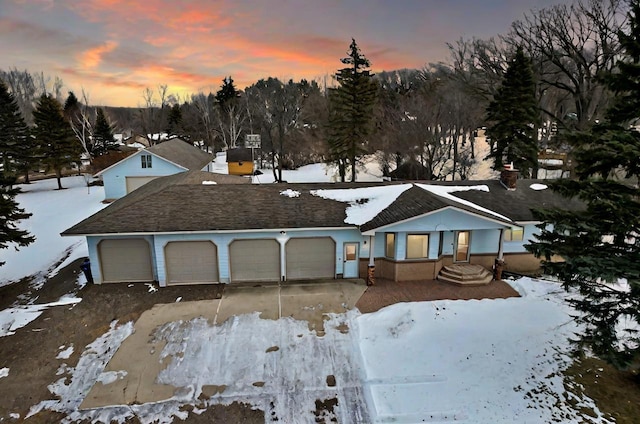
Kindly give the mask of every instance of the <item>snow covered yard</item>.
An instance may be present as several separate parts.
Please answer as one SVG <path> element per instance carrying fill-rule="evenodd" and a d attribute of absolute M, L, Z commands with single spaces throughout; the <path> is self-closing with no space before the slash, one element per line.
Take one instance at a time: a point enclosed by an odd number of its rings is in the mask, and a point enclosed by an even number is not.
<path fill-rule="evenodd" d="M 33 215 L 20 223 L 20 228 L 27 230 L 36 237 L 36 242 L 17 251 L 11 246 L 7 249 L 0 250 L 0 261 L 7 261 L 0 269 L 0 287 L 28 276 L 36 275 L 35 282 L 50 273 L 56 273 L 55 265 L 63 260 L 58 269 L 78 258 L 88 255 L 85 237 L 60 237 L 61 232 L 85 218 L 105 207 L 105 204 L 101 203 L 104 198 L 104 187 L 92 187 L 88 190 L 83 176 L 62 178 L 63 190 L 55 190 L 57 183 L 54 178 L 21 185 L 22 193 L 15 197 L 20 206 Z"/>
<path fill-rule="evenodd" d="M 496 300 L 444 301 L 396 304 L 373 314 L 363 315 L 356 319 L 359 346 L 363 361 L 365 390 L 371 415 L 375 423 L 396 422 L 403 423 L 449 421 L 476 423 L 560 423 L 606 422 L 592 401 L 565 391 L 562 373 L 570 364 L 568 339 L 577 328 L 569 315 L 570 311 L 563 299 L 565 295 L 557 284 L 524 278 L 511 283 L 523 297 Z M 581 406 L 596 411 L 598 419 L 580 412 Z"/>

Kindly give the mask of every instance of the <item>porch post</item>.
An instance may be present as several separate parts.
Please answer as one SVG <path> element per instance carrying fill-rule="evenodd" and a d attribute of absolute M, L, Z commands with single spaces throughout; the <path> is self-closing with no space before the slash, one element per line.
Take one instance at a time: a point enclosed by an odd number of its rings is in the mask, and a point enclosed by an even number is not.
<path fill-rule="evenodd" d="M 368 286 L 371 286 L 375 284 L 375 262 L 374 251 L 375 235 L 373 236 L 369 236 L 369 260 L 367 272 L 367 277 L 366 281 Z"/>
<path fill-rule="evenodd" d="M 499 229 L 499 246 L 498 255 L 495 261 L 494 268 L 494 280 L 501 280 L 504 266 L 505 263 L 503 257 L 504 255 L 503 250 L 503 246 L 504 228 Z"/>

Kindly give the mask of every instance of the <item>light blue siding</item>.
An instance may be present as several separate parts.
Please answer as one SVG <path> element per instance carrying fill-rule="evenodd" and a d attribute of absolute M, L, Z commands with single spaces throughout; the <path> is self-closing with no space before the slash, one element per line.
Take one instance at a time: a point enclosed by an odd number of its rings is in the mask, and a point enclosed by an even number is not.
<path fill-rule="evenodd" d="M 138 152 L 119 162 L 110 169 L 107 169 L 102 175 L 106 199 L 117 199 L 126 195 L 126 177 L 147 177 L 172 175 L 181 172 L 185 172 L 184 168 L 177 166 L 158 156 L 153 155 L 152 164 L 152 168 L 142 168 L 140 155 L 149 154 L 143 150 Z"/>
<path fill-rule="evenodd" d="M 476 230 L 471 232 L 471 243 L 470 248 L 471 254 L 498 253 L 499 244 L 500 230 Z"/>
<path fill-rule="evenodd" d="M 536 235 L 540 234 L 540 230 L 533 224 L 525 224 L 524 227 L 524 233 L 522 241 L 504 241 L 503 248 L 504 253 L 522 253 L 527 252 L 523 245 L 527 244 L 536 239 Z"/>
<path fill-rule="evenodd" d="M 439 232 L 431 232 L 429 235 L 429 259 L 436 259 L 438 258 L 438 254 L 440 238 Z"/>
<path fill-rule="evenodd" d="M 471 254 L 497 254 L 499 247 L 500 229 L 476 229 L 471 231 Z M 523 241 L 503 242 L 503 251 L 506 253 L 525 253 L 524 244 L 530 243 L 528 241 L 536 236 L 539 232 L 533 224 L 528 224 L 524 226 L 525 229 Z M 407 248 L 407 234 L 422 234 L 422 231 L 395 232 L 396 239 L 395 260 L 405 260 Z M 455 237 L 456 231 L 443 231 L 442 250 L 442 255 L 452 255 L 454 250 Z M 440 237 L 439 232 L 428 232 L 429 236 L 429 259 L 437 259 L 439 247 Z M 375 243 L 374 254 L 376 258 L 381 258 L 385 257 L 385 233 L 380 232 L 375 234 Z"/>
<path fill-rule="evenodd" d="M 407 240 L 407 234 L 429 234 L 429 259 L 437 259 L 440 239 L 439 232 L 443 233 L 442 246 L 441 250 L 443 255 L 452 255 L 454 250 L 455 232 L 467 230 L 471 232 L 471 254 L 478 254 L 497 253 L 499 247 L 500 229 L 510 227 L 500 223 L 454 209 L 447 209 L 429 215 L 388 226 L 375 234 L 375 244 L 374 255 L 378 258 L 385 258 L 385 233 L 395 233 L 396 239 L 395 260 L 406 260 Z M 525 224 L 524 241 L 504 242 L 503 248 L 505 253 L 526 253 L 524 246 L 538 231 L 533 224 Z"/>
<path fill-rule="evenodd" d="M 453 255 L 454 245 L 454 232 L 450 231 L 445 231 L 447 232 L 443 232 L 443 241 L 442 254 L 445 255 Z M 471 241 L 473 244 L 473 234 L 471 237 Z"/>
<path fill-rule="evenodd" d="M 455 209 L 446 209 L 424 216 L 387 226 L 380 230 L 386 232 L 422 232 L 445 231 L 464 230 L 487 229 L 493 228 L 497 229 L 506 227 L 503 224 Z"/>

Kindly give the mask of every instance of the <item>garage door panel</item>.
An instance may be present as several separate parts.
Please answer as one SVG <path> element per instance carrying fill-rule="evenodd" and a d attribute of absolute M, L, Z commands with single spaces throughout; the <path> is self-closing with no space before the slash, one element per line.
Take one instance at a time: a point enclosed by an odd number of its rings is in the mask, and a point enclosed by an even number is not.
<path fill-rule="evenodd" d="M 150 176 L 148 177 L 126 177 L 126 190 L 127 194 L 155 179 L 159 177 L 155 176 Z"/>
<path fill-rule="evenodd" d="M 211 283 L 219 281 L 218 270 L 217 248 L 211 241 L 180 241 L 178 242 L 169 242 L 165 247 L 165 257 L 167 276 L 167 284 Z"/>
<path fill-rule="evenodd" d="M 250 240 L 236 240 L 231 243 L 229 248 L 231 277 L 231 282 L 252 281 L 280 281 L 280 245 L 275 239 L 252 239 Z"/>
<path fill-rule="evenodd" d="M 302 279 L 315 279 L 320 278 L 331 279 L 335 278 L 335 262 L 336 250 L 335 243 L 331 237 L 320 237 L 318 238 L 294 238 L 289 240 L 285 246 L 286 258 L 286 269 L 287 279 L 291 280 Z"/>
<path fill-rule="evenodd" d="M 103 282 L 149 282 L 154 280 L 153 275 L 151 253 L 149 243 L 143 239 L 115 239 L 113 240 L 102 240 L 98 246 L 101 268 Z"/>

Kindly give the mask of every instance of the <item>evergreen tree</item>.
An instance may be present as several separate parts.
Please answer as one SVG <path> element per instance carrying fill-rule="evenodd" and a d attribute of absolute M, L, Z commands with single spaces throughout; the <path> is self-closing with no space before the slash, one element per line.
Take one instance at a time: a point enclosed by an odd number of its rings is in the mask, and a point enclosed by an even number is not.
<path fill-rule="evenodd" d="M 240 92 L 235 88 L 233 80 L 230 76 L 223 79 L 223 84 L 215 96 L 217 106 L 214 110 L 218 126 L 218 135 L 221 139 L 224 149 L 237 147 L 242 144 L 241 135 L 243 129 L 242 124 L 246 116 L 246 109 L 244 105 L 240 105 L 238 100 L 240 96 Z"/>
<path fill-rule="evenodd" d="M 339 86 L 330 92 L 330 109 L 328 139 L 331 160 L 337 162 L 340 170 L 341 180 L 345 181 L 346 166 L 351 165 L 351 181 L 356 182 L 356 168 L 359 158 L 366 153 L 367 138 L 371 131 L 373 116 L 373 109 L 376 101 L 377 85 L 368 69 L 371 63 L 361 52 L 355 40 L 353 38 L 346 58 L 341 59 L 342 63 L 349 66 L 337 71 L 336 76 Z"/>
<path fill-rule="evenodd" d="M 63 108 L 65 117 L 68 121 L 72 122 L 77 118 L 80 113 L 80 104 L 77 98 L 74 93 L 70 91 L 66 100 Z"/>
<path fill-rule="evenodd" d="M 515 166 L 525 178 L 536 176 L 537 166 L 538 146 L 536 132 L 538 126 L 539 116 L 538 103 L 535 96 L 536 85 L 533 76 L 530 59 L 525 56 L 521 47 L 518 47 L 515 55 L 508 67 L 504 76 L 501 86 L 487 109 L 487 137 L 491 139 L 493 148 L 488 157 L 494 160 L 493 169 L 498 171 L 503 169 L 505 163 L 513 162 Z"/>
<path fill-rule="evenodd" d="M 4 82 L 0 81 L 0 163 L 2 163 L 3 169 L 6 176 L 14 176 L 20 171 L 25 171 L 28 179 L 29 165 L 31 161 L 31 140 L 29 136 L 28 128 L 22 116 L 16 100 L 12 93 L 9 92 L 7 87 Z"/>
<path fill-rule="evenodd" d="M 625 57 L 619 64 L 619 71 L 607 81 L 615 93 L 614 103 L 607 113 L 604 122 L 594 125 L 589 131 L 571 134 L 569 138 L 575 149 L 577 180 L 559 180 L 552 185 L 553 189 L 568 197 L 580 199 L 586 207 L 580 211 L 538 210 L 535 215 L 541 222 L 541 236 L 527 248 L 543 260 L 545 271 L 559 277 L 566 289 L 578 289 L 582 296 L 570 301 L 579 313 L 578 320 L 585 327 L 578 340 L 580 346 L 586 346 L 599 357 L 620 368 L 640 366 L 640 340 L 637 329 L 640 319 L 640 218 L 640 190 L 638 186 L 640 175 L 640 133 L 630 125 L 640 117 L 640 1 L 633 0 L 629 14 L 629 34 L 620 33 L 619 38 L 625 51 Z M 559 255 L 565 262 L 551 262 L 552 255 Z"/>
<path fill-rule="evenodd" d="M 223 83 L 220 90 L 216 93 L 215 98 L 218 103 L 224 112 L 227 110 L 229 103 L 238 98 L 240 95 L 235 86 L 233 80 L 230 76 L 223 79 Z"/>
<path fill-rule="evenodd" d="M 28 245 L 36 239 L 26 231 L 18 229 L 16 225 L 19 221 L 29 218 L 31 214 L 25 212 L 24 209 L 20 208 L 15 200 L 15 196 L 20 192 L 19 188 L 12 187 L 15 182 L 15 178 L 6 175 L 3 170 L 0 170 L 0 249 L 6 249 L 11 244 L 23 247 Z M 6 262 L 0 262 L 1 267 Z"/>
<path fill-rule="evenodd" d="M 115 140 L 113 134 L 113 127 L 108 121 L 103 109 L 101 108 L 97 108 L 96 115 L 96 122 L 94 126 L 93 137 L 93 149 L 92 151 L 95 156 L 106 154 L 110 150 L 115 149 Z"/>
<path fill-rule="evenodd" d="M 33 115 L 35 127 L 34 132 L 36 139 L 38 155 L 47 168 L 54 170 L 57 178 L 58 189 L 62 189 L 61 179 L 62 175 L 62 169 L 79 160 L 80 150 L 80 146 L 75 140 L 74 135 L 68 122 L 64 119 L 62 107 L 58 101 L 50 95 L 44 93 L 40 98 Z"/>
<path fill-rule="evenodd" d="M 183 131 L 184 133 L 182 122 L 182 112 L 179 104 L 175 104 L 170 110 L 168 116 L 168 125 L 166 131 L 169 137 L 175 136 L 179 136 L 183 137 Z"/>

